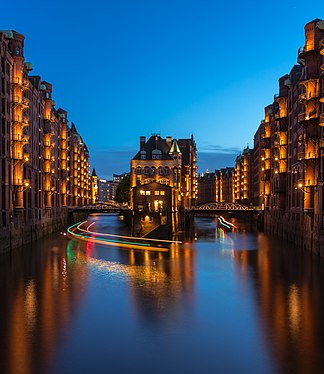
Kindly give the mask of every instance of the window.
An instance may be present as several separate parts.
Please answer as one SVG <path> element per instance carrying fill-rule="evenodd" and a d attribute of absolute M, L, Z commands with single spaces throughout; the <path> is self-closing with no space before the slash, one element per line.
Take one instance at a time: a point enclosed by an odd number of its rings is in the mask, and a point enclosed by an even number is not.
<path fill-rule="evenodd" d="M 160 195 L 165 195 L 165 191 L 160 191 Z"/>
<path fill-rule="evenodd" d="M 141 167 L 137 167 L 135 171 L 135 174 L 141 175 L 142 172 Z"/>
<path fill-rule="evenodd" d="M 167 179 L 160 179 L 159 178 L 158 183 L 162 184 L 169 185 L 169 180 Z"/>
<path fill-rule="evenodd" d="M 170 174 L 170 170 L 169 167 L 166 166 L 164 169 L 164 173 L 165 175 L 169 175 Z"/>
<path fill-rule="evenodd" d="M 144 169 L 144 173 L 145 175 L 149 175 L 149 172 L 150 170 L 148 166 L 147 165 Z"/>
<path fill-rule="evenodd" d="M 150 194 L 151 196 L 151 192 L 149 191 L 145 191 L 145 194 L 149 196 Z"/>
<path fill-rule="evenodd" d="M 158 169 L 158 173 L 159 175 L 163 175 L 163 168 L 160 166 Z"/>
<path fill-rule="evenodd" d="M 160 193 L 160 191 L 154 191 L 154 195 L 159 195 Z"/>

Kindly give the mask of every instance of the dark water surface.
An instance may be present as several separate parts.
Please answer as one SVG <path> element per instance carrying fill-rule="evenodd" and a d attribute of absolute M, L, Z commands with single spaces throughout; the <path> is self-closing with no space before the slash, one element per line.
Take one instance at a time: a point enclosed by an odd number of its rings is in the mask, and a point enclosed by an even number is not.
<path fill-rule="evenodd" d="M 308 373 L 324 373 L 324 261 L 297 250 L 264 235 L 245 231 L 243 225 L 236 233 L 226 233 L 216 227 L 216 218 L 198 218 L 193 239 L 165 253 L 119 249 L 111 246 L 71 240 L 62 235 L 44 240 L 0 259 L 0 374 L 119 373 Z M 101 231 L 125 233 L 125 227 L 117 215 L 92 217 L 96 222 L 92 228 Z"/>

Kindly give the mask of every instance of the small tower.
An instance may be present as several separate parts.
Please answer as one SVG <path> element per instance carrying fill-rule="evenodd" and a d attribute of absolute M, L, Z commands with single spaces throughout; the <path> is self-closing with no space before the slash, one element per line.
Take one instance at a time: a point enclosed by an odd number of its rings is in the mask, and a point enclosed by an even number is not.
<path fill-rule="evenodd" d="M 98 202 L 98 176 L 97 176 L 95 168 L 94 167 L 91 176 L 91 203 L 93 204 L 97 204 Z"/>
<path fill-rule="evenodd" d="M 182 154 L 175 138 L 173 141 L 170 149 L 169 154 L 173 159 L 175 162 L 175 166 L 173 170 L 173 185 L 177 187 L 178 188 L 180 184 L 181 178 L 182 155 Z"/>
<path fill-rule="evenodd" d="M 182 154 L 179 147 L 177 142 L 174 138 L 170 149 L 169 154 L 173 159 L 177 161 L 177 166 L 180 167 L 181 167 L 182 161 L 181 163 L 182 155 Z"/>

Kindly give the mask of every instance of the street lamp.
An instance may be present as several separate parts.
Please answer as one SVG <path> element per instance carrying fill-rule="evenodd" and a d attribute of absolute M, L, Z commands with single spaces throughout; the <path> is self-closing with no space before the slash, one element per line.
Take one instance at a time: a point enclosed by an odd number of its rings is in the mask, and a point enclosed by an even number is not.
<path fill-rule="evenodd" d="M 295 187 L 295 190 L 300 190 L 305 193 L 309 193 L 309 191 L 307 191 L 305 185 L 304 187 L 303 183 L 299 182 Z"/>

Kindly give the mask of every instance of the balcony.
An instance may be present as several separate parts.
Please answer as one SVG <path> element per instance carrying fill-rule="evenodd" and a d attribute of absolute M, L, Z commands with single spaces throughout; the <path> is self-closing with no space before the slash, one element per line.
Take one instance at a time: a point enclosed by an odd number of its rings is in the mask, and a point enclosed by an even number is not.
<path fill-rule="evenodd" d="M 29 99 L 25 97 L 23 97 L 21 101 L 21 105 L 25 108 L 27 108 L 29 105 Z"/>
<path fill-rule="evenodd" d="M 15 87 L 19 87 L 25 90 L 26 89 L 28 88 L 29 84 L 29 80 L 21 77 L 14 77 L 12 80 L 11 84 Z"/>
<path fill-rule="evenodd" d="M 29 126 L 29 118 L 24 116 L 23 115 L 21 123 L 23 127 L 25 127 Z"/>
<path fill-rule="evenodd" d="M 12 156 L 13 159 L 16 160 L 21 160 L 19 161 L 23 160 L 24 162 L 28 162 L 29 160 L 29 155 L 28 153 L 14 152 Z"/>
<path fill-rule="evenodd" d="M 310 120 L 318 118 L 318 114 L 316 109 L 315 109 L 308 113 L 305 112 L 301 113 L 298 114 L 298 122 L 303 123 L 308 122 Z"/>
<path fill-rule="evenodd" d="M 320 54 L 324 56 L 324 39 L 322 39 L 319 43 L 319 50 Z"/>
<path fill-rule="evenodd" d="M 269 138 L 270 140 L 271 135 L 270 130 L 268 131 L 263 131 L 261 134 L 261 139 L 267 139 Z"/>
<path fill-rule="evenodd" d="M 301 103 L 302 102 L 306 101 L 307 97 L 307 94 L 305 93 L 301 93 L 300 95 L 299 93 L 298 99 Z"/>
<path fill-rule="evenodd" d="M 12 102 L 13 104 L 22 106 L 24 108 L 22 109 L 28 108 L 29 104 L 29 99 L 28 99 L 24 97 L 18 96 L 14 96 Z"/>
<path fill-rule="evenodd" d="M 44 125 L 44 132 L 46 133 L 50 133 L 52 132 L 52 128 L 51 123 L 49 120 L 45 120 Z"/>
<path fill-rule="evenodd" d="M 324 126 L 324 113 L 320 115 L 319 124 L 320 126 Z"/>
<path fill-rule="evenodd" d="M 285 132 L 283 133 L 287 132 L 288 127 L 287 122 L 287 120 L 280 120 L 282 121 L 277 121 L 276 126 L 276 131 L 279 132 Z M 285 117 L 281 117 L 279 118 L 283 118 Z"/>
<path fill-rule="evenodd" d="M 299 63 L 299 64 L 304 66 L 305 64 L 305 52 L 306 52 L 304 47 L 300 47 L 298 50 L 298 54 L 297 63 Z"/>
<path fill-rule="evenodd" d="M 283 108 L 279 108 L 278 112 L 276 113 L 275 114 L 275 119 L 277 120 L 282 119 L 287 117 L 287 108 L 285 107 Z"/>
<path fill-rule="evenodd" d="M 12 137 L 12 141 L 27 143 L 28 143 L 29 139 L 29 136 L 24 134 L 13 134 Z"/>
<path fill-rule="evenodd" d="M 270 179 L 271 174 L 271 170 L 270 169 L 268 170 L 262 171 L 261 174 L 261 180 L 264 181 L 269 181 Z"/>
<path fill-rule="evenodd" d="M 302 46 L 298 48 L 298 57 L 301 58 L 305 57 L 305 51 L 306 53 L 305 48 L 306 47 Z"/>
<path fill-rule="evenodd" d="M 23 184 L 23 179 L 18 178 L 14 178 L 13 181 L 13 186 L 22 186 Z"/>
<path fill-rule="evenodd" d="M 321 72 L 320 75 L 323 75 L 324 73 L 324 65 L 323 63 L 320 67 Z"/>
<path fill-rule="evenodd" d="M 305 157 L 305 152 L 298 152 L 298 160 L 303 160 L 307 157 Z"/>
<path fill-rule="evenodd" d="M 15 104 L 19 104 L 23 101 L 22 100 L 21 96 L 14 96 L 12 100 L 12 103 Z"/>

